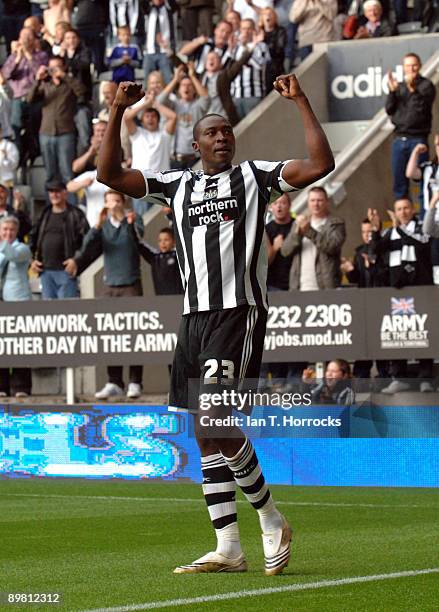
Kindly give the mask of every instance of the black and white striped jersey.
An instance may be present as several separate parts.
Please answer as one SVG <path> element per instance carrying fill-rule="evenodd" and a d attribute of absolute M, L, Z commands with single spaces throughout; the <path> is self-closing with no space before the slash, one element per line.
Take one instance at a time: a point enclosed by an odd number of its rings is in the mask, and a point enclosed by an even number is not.
<path fill-rule="evenodd" d="M 233 58 L 229 51 L 227 46 L 222 48 L 216 47 L 213 39 L 209 39 L 207 42 L 198 49 L 196 51 L 192 56 L 195 60 L 196 71 L 198 75 L 203 75 L 205 71 L 205 66 L 208 54 L 212 51 L 216 52 L 221 59 L 221 63 L 224 68 L 227 64 L 233 60 Z"/>
<path fill-rule="evenodd" d="M 405 225 L 400 225 L 385 231 L 382 235 L 377 231 L 372 232 L 371 253 L 388 257 L 389 264 L 390 286 L 397 287 L 432 284 L 431 248 L 429 235 L 424 233 L 422 223 L 416 216 Z"/>
<path fill-rule="evenodd" d="M 431 161 L 427 161 L 420 164 L 419 167 L 422 173 L 423 204 L 424 210 L 428 211 L 430 202 L 434 192 L 438 189 L 439 185 L 439 168 L 438 164 Z"/>
<path fill-rule="evenodd" d="M 115 37 L 117 36 L 117 28 L 128 25 L 130 28 L 131 34 L 136 34 L 138 27 L 138 22 L 140 13 L 139 10 L 139 0 L 109 0 L 109 13 L 112 30 Z"/>
<path fill-rule="evenodd" d="M 161 173 L 143 172 L 146 185 L 146 195 L 161 195 L 165 198 L 161 203 L 170 206 L 173 212 L 177 254 L 185 292 L 184 303 L 184 313 L 229 309 L 245 304 L 267 307 L 266 291 L 267 257 L 264 233 L 264 217 L 272 189 L 282 192 L 295 190 L 282 177 L 282 169 L 287 162 L 246 161 L 214 176 L 205 175 L 203 171 L 175 170 Z"/>
<path fill-rule="evenodd" d="M 256 45 L 247 63 L 243 65 L 239 73 L 232 82 L 231 89 L 231 95 L 236 98 L 262 97 L 265 93 L 264 76 L 266 63 L 270 60 L 270 53 L 267 44 L 262 42 Z M 239 45 L 236 51 L 234 60 L 239 60 L 247 50 L 246 45 Z"/>
<path fill-rule="evenodd" d="M 160 6 L 148 5 L 145 10 L 145 32 L 146 36 L 145 49 L 145 53 L 149 54 L 162 53 L 166 53 L 166 47 L 162 47 L 157 40 L 157 35 L 160 34 L 165 42 L 166 41 L 171 49 L 175 52 L 176 42 L 176 16 L 173 15 L 177 10 L 177 6 L 174 0 L 165 0 L 164 4 Z"/>

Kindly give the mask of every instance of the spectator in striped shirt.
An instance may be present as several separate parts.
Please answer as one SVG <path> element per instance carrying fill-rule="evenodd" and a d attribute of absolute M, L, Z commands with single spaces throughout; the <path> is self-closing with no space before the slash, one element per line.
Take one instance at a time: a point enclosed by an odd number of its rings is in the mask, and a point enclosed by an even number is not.
<path fill-rule="evenodd" d="M 256 33 L 255 23 L 250 19 L 245 19 L 241 21 L 239 43 L 235 51 L 235 60 L 239 60 L 243 54 L 252 49 L 252 53 L 251 57 L 246 64 L 244 64 L 232 84 L 232 94 L 239 119 L 243 119 L 261 100 L 265 94 L 265 86 L 264 77 L 266 65 L 270 58 L 270 54 L 267 45 L 264 41 L 265 33 L 263 29 Z"/>
<path fill-rule="evenodd" d="M 220 20 L 215 28 L 213 38 L 209 38 L 203 35 L 196 38 L 182 46 L 180 50 L 180 54 L 187 55 L 190 59 L 194 61 L 197 75 L 203 75 L 205 71 L 205 66 L 208 54 L 212 51 L 215 51 L 221 59 L 221 63 L 224 67 L 232 58 L 232 54 L 230 48 L 231 39 L 233 32 L 231 24 L 224 20 Z"/>
<path fill-rule="evenodd" d="M 166 84 L 172 80 L 172 69 L 169 55 L 175 51 L 176 47 L 176 25 L 174 16 L 177 10 L 177 3 L 173 0 L 151 0 L 147 4 L 145 11 L 145 31 L 146 35 L 145 52 L 143 62 L 143 66 L 146 80 L 152 71 L 156 70 L 160 71 Z"/>
<path fill-rule="evenodd" d="M 381 219 L 376 209 L 369 209 L 368 217 L 372 227 L 372 247 L 377 256 L 389 256 L 389 278 L 391 287 L 400 288 L 409 286 L 432 285 L 432 274 L 430 236 L 423 232 L 422 222 L 416 217 L 413 203 L 407 198 L 395 201 L 393 209 L 388 211 L 393 226 L 382 234 L 380 233 Z M 406 360 L 391 360 L 390 365 L 393 381 L 381 391 L 389 395 L 409 390 L 411 385 L 407 380 L 408 369 Z M 419 388 L 421 392 L 429 392 L 434 390 L 431 381 L 433 374 L 433 359 L 419 359 L 418 377 L 420 382 Z"/>
<path fill-rule="evenodd" d="M 438 217 L 439 197 L 439 185 L 436 185 L 433 190 L 433 194 L 430 201 L 428 210 L 427 210 L 423 220 L 423 232 L 439 240 L 439 221 Z"/>
<path fill-rule="evenodd" d="M 140 11 L 140 4 L 139 0 L 109 0 L 109 14 L 113 38 L 117 37 L 117 31 L 119 27 L 126 26 L 130 27 L 130 31 L 137 40 Z"/>
<path fill-rule="evenodd" d="M 420 182 L 420 191 L 419 200 L 421 208 L 421 215 L 431 215 L 431 209 L 429 208 L 433 195 L 436 194 L 439 186 L 439 133 L 434 134 L 434 155 L 432 159 L 427 161 L 422 161 L 422 158 L 428 155 L 428 144 L 420 143 L 415 146 L 410 156 L 406 169 L 406 178 Z M 424 231 L 432 236 L 431 244 L 432 252 L 433 280 L 435 285 L 439 285 L 439 236 L 428 231 L 424 227 Z"/>

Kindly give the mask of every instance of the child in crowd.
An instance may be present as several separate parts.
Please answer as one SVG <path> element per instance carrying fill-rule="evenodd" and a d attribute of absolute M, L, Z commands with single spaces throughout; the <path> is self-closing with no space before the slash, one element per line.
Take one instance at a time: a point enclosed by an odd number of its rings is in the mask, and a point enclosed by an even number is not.
<path fill-rule="evenodd" d="M 171 295 L 182 294 L 183 290 L 178 265 L 175 247 L 175 238 L 173 230 L 168 226 L 160 230 L 158 237 L 158 249 L 153 248 L 146 241 L 139 239 L 138 244 L 139 254 L 151 265 L 155 295 Z"/>
<path fill-rule="evenodd" d="M 112 50 L 110 55 L 107 60 L 107 64 L 113 71 L 112 80 L 117 83 L 125 81 L 135 81 L 135 69 L 141 65 L 141 51 L 137 44 L 131 44 L 131 34 L 129 26 L 122 26 L 117 28 L 117 34 L 119 42 Z"/>
<path fill-rule="evenodd" d="M 153 248 L 144 240 L 138 238 L 138 249 L 141 256 L 151 265 L 155 295 L 175 295 L 184 293 L 178 264 L 175 246 L 175 237 L 173 229 L 169 227 L 165 227 L 160 230 L 158 237 L 158 249 Z M 168 364 L 169 375 L 171 375 L 171 365 Z"/>
<path fill-rule="evenodd" d="M 55 30 L 55 34 L 52 40 L 51 49 L 52 55 L 62 55 L 63 47 L 63 41 L 65 33 L 73 27 L 68 22 L 62 21 L 56 22 Z"/>

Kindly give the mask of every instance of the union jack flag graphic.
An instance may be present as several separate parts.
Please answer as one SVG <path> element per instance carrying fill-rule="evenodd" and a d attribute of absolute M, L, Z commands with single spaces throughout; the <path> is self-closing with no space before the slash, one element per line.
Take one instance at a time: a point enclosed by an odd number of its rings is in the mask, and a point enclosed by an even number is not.
<path fill-rule="evenodd" d="M 405 315 L 416 314 L 414 299 L 413 297 L 407 298 L 397 298 L 391 297 L 391 315 Z"/>

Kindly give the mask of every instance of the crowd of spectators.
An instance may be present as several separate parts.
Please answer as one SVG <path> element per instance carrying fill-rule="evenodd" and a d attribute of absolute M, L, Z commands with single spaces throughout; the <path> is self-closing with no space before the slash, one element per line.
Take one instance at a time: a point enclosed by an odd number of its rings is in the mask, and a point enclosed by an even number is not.
<path fill-rule="evenodd" d="M 30 299 L 27 270 L 40 277 L 43 300 L 78 296 L 78 276 L 98 255 L 104 254 L 105 296 L 141 295 L 140 256 L 152 266 L 156 294 L 182 293 L 176 266 L 175 245 L 171 227 L 162 227 L 156 248 L 143 242 L 142 217 L 151 205 L 143 200 L 133 201 L 134 216 L 125 210 L 126 203 L 119 194 L 110 194 L 96 178 L 97 158 L 119 81 L 143 80 L 146 96 L 125 113 L 121 134 L 125 166 L 161 170 L 190 167 L 198 161 L 191 144 L 194 123 L 208 112 L 225 114 L 235 126 L 271 91 L 274 78 L 308 57 L 315 43 L 398 35 L 398 26 L 409 19 L 405 1 L 351 0 L 228 0 L 224 3 L 203 0 L 0 0 L 0 34 L 8 51 L 0 71 L 0 260 L 2 299 Z M 404 58 L 405 83 L 399 84 L 391 74 L 386 109 L 396 127 L 392 150 L 395 208 L 388 233 L 381 236 L 382 222 L 372 209 L 361 226 L 363 240 L 352 261 L 340 258 L 345 236 L 345 222 L 330 213 L 330 200 L 322 187 L 309 191 L 307 212 L 292 220 L 288 195 L 284 194 L 271 205 L 272 216 L 267 228 L 270 291 L 305 291 L 339 287 L 342 280 L 365 287 L 406 284 L 433 283 L 433 274 L 419 275 L 412 259 L 405 261 L 408 252 L 431 271 L 431 258 L 439 280 L 439 239 L 429 239 L 439 234 L 435 228 L 437 156 L 429 162 L 427 140 L 430 133 L 434 86 L 419 75 L 420 59 L 412 53 Z M 29 183 L 29 171 L 41 155 L 46 185 L 45 208 L 37 218 L 29 219 L 23 194 L 16 185 Z M 0 395 L 31 393 L 30 371 L 0 372 Z M 409 179 L 422 180 L 426 218 L 417 220 L 409 195 Z M 402 390 L 405 364 L 376 362 L 380 377 L 396 376 L 391 392 Z M 302 375 L 307 363 L 267 365 L 264 375 L 282 378 Z M 108 368 L 108 383 L 97 397 L 104 398 L 124 392 L 121 369 Z M 127 397 L 137 397 L 141 392 L 141 367 L 131 367 Z M 410 19 L 429 20 L 423 3 L 416 2 Z M 356 362 L 353 376 L 368 377 L 372 363 Z M 422 380 L 431 378 L 431 364 L 423 363 Z M 399 272 L 395 268 L 397 246 L 400 251 Z M 127 257 L 113 259 L 119 248 Z"/>
<path fill-rule="evenodd" d="M 228 0 L 224 4 L 207 0 L 96 0 L 51 0 L 45 1 L 3 0 L 0 4 L 0 34 L 5 40 L 7 56 L 0 71 L 0 122 L 4 135 L 13 138 L 19 152 L 19 167 L 24 168 L 42 154 L 49 182 L 55 177 L 67 182 L 72 178 L 72 154 L 80 156 L 89 148 L 92 131 L 92 118 L 101 115 L 95 84 L 106 73 L 112 83 L 143 77 L 149 90 L 149 75 L 158 73 L 164 87 L 173 82 L 172 91 L 190 108 L 177 108 L 176 147 L 172 150 L 173 161 L 191 163 L 185 142 L 181 142 L 181 131 L 190 128 L 200 112 L 225 112 L 233 124 L 241 119 L 271 91 L 274 78 L 306 57 L 316 43 L 342 39 L 354 39 L 395 35 L 397 25 L 408 18 L 404 2 L 313 0 L 298 0 L 275 3 L 271 0 Z M 132 163 L 128 144 L 125 161 Z M 153 105 L 161 101 L 156 90 Z M 170 98 L 168 106 L 172 107 L 178 100 Z M 101 91 L 101 96 L 112 95 Z M 421 10 L 416 4 L 415 13 Z"/>

